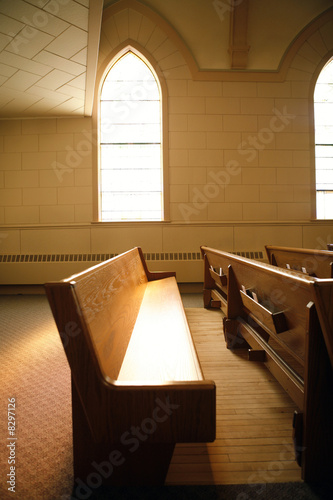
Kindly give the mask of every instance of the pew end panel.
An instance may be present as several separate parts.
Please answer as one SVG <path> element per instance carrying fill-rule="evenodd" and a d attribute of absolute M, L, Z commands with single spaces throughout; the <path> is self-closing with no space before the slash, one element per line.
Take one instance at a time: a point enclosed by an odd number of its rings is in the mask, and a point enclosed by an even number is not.
<path fill-rule="evenodd" d="M 316 281 L 314 289 L 315 291 L 315 298 L 316 304 L 324 339 L 326 347 L 332 368 L 333 366 L 333 306 L 332 308 L 333 300 L 333 280 L 327 279 L 323 279 Z"/>
<path fill-rule="evenodd" d="M 300 456 L 303 479 L 308 482 L 319 482 L 331 484 L 331 478 L 333 467 L 333 436 L 332 429 L 333 407 L 333 366 L 331 362 L 320 323 L 318 306 L 309 303 L 308 328 L 308 339 L 306 347 L 306 368 L 304 382 L 304 408 L 302 414 L 302 420 L 300 425 L 302 441 L 298 443 L 296 450 Z"/>
<path fill-rule="evenodd" d="M 223 269 L 220 264 L 214 262 L 214 257 L 211 261 L 211 256 L 208 257 L 205 252 L 203 247 L 201 247 L 201 251 L 204 263 L 204 289 L 203 291 L 204 307 L 208 309 L 211 308 L 220 308 L 226 315 L 227 305 L 227 269 Z"/>

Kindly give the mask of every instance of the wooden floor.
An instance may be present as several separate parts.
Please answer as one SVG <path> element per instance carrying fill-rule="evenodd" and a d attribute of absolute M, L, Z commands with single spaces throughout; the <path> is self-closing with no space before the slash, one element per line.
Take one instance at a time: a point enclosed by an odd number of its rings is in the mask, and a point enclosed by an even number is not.
<path fill-rule="evenodd" d="M 301 481 L 301 472 L 294 459 L 292 436 L 292 418 L 296 406 L 263 364 L 248 361 L 246 352 L 240 350 L 236 353 L 226 349 L 222 329 L 222 314 L 220 310 L 206 310 L 202 308 L 187 308 L 186 312 L 205 378 L 214 380 L 217 387 L 217 436 L 214 443 L 202 444 L 177 444 L 165 484 L 246 484 L 278 482 Z"/>

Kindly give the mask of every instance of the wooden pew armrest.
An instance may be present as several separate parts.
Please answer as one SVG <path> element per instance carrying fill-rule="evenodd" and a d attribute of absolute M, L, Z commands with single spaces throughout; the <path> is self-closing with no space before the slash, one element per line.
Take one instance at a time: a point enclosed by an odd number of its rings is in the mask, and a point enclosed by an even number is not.
<path fill-rule="evenodd" d="M 148 281 L 152 281 L 166 278 L 171 277 L 176 277 L 176 272 L 172 271 L 149 271 L 141 248 L 137 247 L 138 253 L 139 251 L 140 258 L 146 274 Z"/>

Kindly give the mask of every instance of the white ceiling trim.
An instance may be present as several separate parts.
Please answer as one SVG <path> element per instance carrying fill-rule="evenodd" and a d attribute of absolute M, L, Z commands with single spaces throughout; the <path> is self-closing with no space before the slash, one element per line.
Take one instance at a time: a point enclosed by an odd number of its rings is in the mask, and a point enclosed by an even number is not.
<path fill-rule="evenodd" d="M 86 116 L 91 116 L 93 107 L 94 94 L 98 60 L 100 38 L 103 9 L 103 0 L 96 0 L 91 2 L 89 13 L 88 38 L 87 63 L 86 82 L 86 90 L 85 109 L 84 111 Z"/>

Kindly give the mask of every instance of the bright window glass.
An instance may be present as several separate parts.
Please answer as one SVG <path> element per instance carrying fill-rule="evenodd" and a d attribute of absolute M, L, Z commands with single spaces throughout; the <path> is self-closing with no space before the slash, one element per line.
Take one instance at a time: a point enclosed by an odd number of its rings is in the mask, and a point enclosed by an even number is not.
<path fill-rule="evenodd" d="M 316 177 L 316 195 L 317 219 L 333 219 L 333 58 L 325 66 L 321 72 L 316 83 L 314 95 L 315 138 Z"/>
<path fill-rule="evenodd" d="M 132 52 L 128 52 L 117 61 L 111 68 L 106 77 L 102 88 L 100 102 L 100 220 L 105 221 L 163 220 L 163 182 L 161 140 L 161 102 L 159 85 L 152 71 L 144 61 Z"/>

